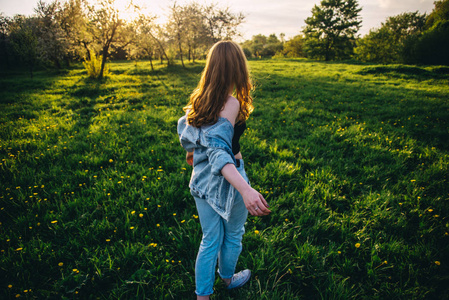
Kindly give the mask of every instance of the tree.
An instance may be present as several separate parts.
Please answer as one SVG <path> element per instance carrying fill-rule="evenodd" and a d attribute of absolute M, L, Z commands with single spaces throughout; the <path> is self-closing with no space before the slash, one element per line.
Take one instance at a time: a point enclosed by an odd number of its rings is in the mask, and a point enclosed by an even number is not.
<path fill-rule="evenodd" d="M 248 54 L 253 55 L 257 57 L 272 57 L 277 53 L 282 51 L 283 47 L 282 43 L 275 34 L 272 34 L 267 37 L 267 36 L 261 34 L 251 37 L 253 38 L 242 43 L 242 48 L 247 51 Z"/>
<path fill-rule="evenodd" d="M 433 10 L 428 17 L 426 21 L 426 29 L 429 29 L 439 22 L 449 20 L 449 0 L 444 0 L 440 1 L 435 1 L 434 4 L 435 6 Z"/>
<path fill-rule="evenodd" d="M 145 15 L 140 15 L 134 22 L 135 33 L 134 41 L 136 42 L 128 45 L 129 56 L 132 58 L 149 58 L 150 60 L 151 68 L 154 72 L 154 68 L 152 60 L 156 49 L 158 48 L 158 45 L 154 37 L 153 38 L 152 30 L 154 30 L 155 25 L 154 21 L 156 17 L 152 16 Z"/>
<path fill-rule="evenodd" d="M 60 25 L 65 34 L 66 39 L 69 44 L 69 50 L 68 55 L 66 58 L 68 62 L 70 56 L 73 58 L 81 58 L 85 57 L 90 60 L 90 52 L 89 48 L 93 43 L 93 36 L 88 31 L 88 27 L 89 23 L 87 17 L 87 2 L 84 0 L 68 0 L 63 3 L 61 9 L 57 15 L 57 18 Z"/>
<path fill-rule="evenodd" d="M 425 25 L 426 30 L 419 34 L 418 34 L 407 40 L 405 44 L 404 59 L 406 63 L 420 64 L 449 65 L 449 0 L 448 0 L 434 2 L 435 6 L 434 9 L 427 18 Z"/>
<path fill-rule="evenodd" d="M 369 34 L 357 41 L 357 46 L 355 50 L 356 55 L 360 60 L 365 61 L 385 63 L 396 63 L 403 62 L 404 51 L 407 51 L 405 47 L 407 40 L 414 36 L 418 35 L 423 31 L 426 18 L 426 14 L 420 14 L 417 10 L 416 12 L 404 13 L 387 18 L 386 22 L 381 24 L 381 28 L 370 30 Z"/>
<path fill-rule="evenodd" d="M 312 10 L 312 16 L 305 20 L 306 26 L 303 31 L 305 38 L 305 50 L 308 56 L 312 58 L 324 59 L 326 61 L 337 59 L 341 59 L 349 57 L 352 53 L 356 34 L 360 28 L 361 22 L 359 15 L 361 8 L 359 8 L 357 0 L 322 0 L 319 6 L 315 5 Z"/>
<path fill-rule="evenodd" d="M 245 17 L 243 13 L 235 13 L 231 12 L 230 7 L 219 8 L 216 4 L 212 4 L 204 7 L 203 10 L 205 22 L 205 30 L 207 31 L 207 35 L 210 39 L 212 45 L 213 44 L 221 40 L 230 40 L 235 37 L 240 36 L 238 29 L 239 25 L 244 22 Z"/>
<path fill-rule="evenodd" d="M 415 43 L 411 43 L 412 52 L 409 58 L 406 62 L 411 63 L 423 64 L 438 65 L 449 65 L 449 21 L 441 21 L 437 23 L 430 29 L 424 32 L 420 37 L 416 39 Z"/>
<path fill-rule="evenodd" d="M 38 46 L 41 58 L 45 61 L 52 61 L 58 69 L 61 68 L 60 62 L 68 53 L 69 44 L 63 30 L 58 22 L 57 17 L 58 12 L 61 8 L 59 2 L 56 0 L 48 4 L 38 0 L 38 7 L 34 10 L 37 14 L 38 18 L 37 35 L 38 33 Z"/>
<path fill-rule="evenodd" d="M 184 7 L 184 13 L 186 16 L 186 36 L 185 36 L 188 49 L 188 57 L 189 61 L 192 59 L 194 63 L 197 52 L 203 52 L 202 49 L 207 48 L 207 37 L 206 28 L 204 20 L 204 8 L 194 1 Z"/>
<path fill-rule="evenodd" d="M 9 49 L 10 25 L 11 20 L 7 17 L 0 13 L 0 64 L 5 64 L 8 68 L 10 65 Z"/>
<path fill-rule="evenodd" d="M 115 0 L 99 0 L 97 3 L 88 7 L 88 12 L 89 24 L 87 28 L 88 31 L 93 37 L 94 42 L 99 49 L 95 49 L 102 55 L 102 61 L 99 76 L 100 80 L 103 76 L 104 69 L 111 47 L 125 47 L 132 42 L 131 37 L 133 36 L 129 31 L 130 27 L 120 18 L 118 10 L 114 6 Z"/>
<path fill-rule="evenodd" d="M 27 67 L 30 73 L 30 77 L 33 78 L 33 71 L 35 67 L 39 61 L 39 56 L 37 34 L 37 28 L 38 20 L 35 18 L 27 18 L 20 15 L 16 15 L 10 24 L 10 41 L 12 48 L 15 53 L 19 58 Z"/>
<path fill-rule="evenodd" d="M 304 37 L 301 35 L 296 35 L 296 36 L 285 42 L 283 46 L 283 55 L 287 57 L 303 57 L 305 56 L 304 49 Z"/>
<path fill-rule="evenodd" d="M 169 51 L 177 53 L 181 60 L 182 65 L 184 66 L 184 60 L 185 50 L 188 49 L 188 59 L 196 57 L 197 52 L 203 53 L 199 55 L 204 56 L 208 48 L 215 43 L 221 40 L 231 39 L 239 35 L 238 26 L 244 21 L 244 15 L 241 13 L 232 13 L 229 7 L 220 8 L 215 4 L 201 6 L 194 2 L 181 6 L 175 2 L 170 9 L 169 20 L 165 27 L 165 31 L 168 44 L 175 45 L 176 49 L 175 52 L 173 47 L 168 47 Z"/>
<path fill-rule="evenodd" d="M 175 3 L 170 7 L 170 11 L 169 20 L 166 26 L 167 30 L 171 34 L 175 41 L 179 51 L 178 53 L 180 57 L 182 65 L 185 69 L 183 58 L 183 44 L 185 43 L 185 39 L 188 31 L 188 17 L 185 13 L 185 7 L 180 6 Z"/>

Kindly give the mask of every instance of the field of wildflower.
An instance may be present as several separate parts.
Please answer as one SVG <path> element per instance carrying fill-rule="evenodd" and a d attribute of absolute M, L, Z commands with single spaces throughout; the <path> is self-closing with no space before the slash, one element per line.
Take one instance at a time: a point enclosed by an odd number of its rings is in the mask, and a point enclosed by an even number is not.
<path fill-rule="evenodd" d="M 277 59 L 250 61 L 255 87 L 253 94 L 255 108 L 242 141 L 242 150 L 251 184 L 266 196 L 273 212 L 265 218 L 249 217 L 238 268 L 251 268 L 253 275 L 250 283 L 238 291 L 228 291 L 216 280 L 214 299 L 449 299 L 449 279 L 449 67 L 390 66 Z M 203 63 L 187 64 L 187 68 L 159 66 L 152 72 L 147 62 L 115 62 L 110 64 L 110 76 L 101 82 L 90 80 L 80 65 L 60 72 L 40 71 L 33 80 L 20 73 L 0 72 L 0 299 L 194 299 L 194 262 L 201 238 L 201 230 L 194 202 L 187 188 L 191 171 L 177 137 L 176 124 L 203 68 Z"/>

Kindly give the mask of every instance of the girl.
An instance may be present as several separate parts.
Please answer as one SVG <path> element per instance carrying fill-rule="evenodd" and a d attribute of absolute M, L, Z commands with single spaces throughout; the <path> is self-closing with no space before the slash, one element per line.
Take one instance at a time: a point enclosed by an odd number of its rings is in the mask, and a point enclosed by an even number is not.
<path fill-rule="evenodd" d="M 179 119 L 177 128 L 181 144 L 187 152 L 186 159 L 188 164 L 194 166 L 189 186 L 196 203 L 203 234 L 195 266 L 196 293 L 198 299 L 209 299 L 209 295 L 213 293 L 213 284 L 215 280 L 215 271 L 218 258 L 218 272 L 228 289 L 241 287 L 249 280 L 251 273 L 249 269 L 234 274 L 238 258 L 242 249 L 242 238 L 248 211 L 256 217 L 270 214 L 269 206 L 263 196 L 250 186 L 244 168 L 239 140 L 246 127 L 246 121 L 253 108 L 250 93 L 252 86 L 250 81 L 246 58 L 240 46 L 232 41 L 222 41 L 215 44 L 209 51 L 205 67 L 198 85 L 192 94 L 188 105 L 184 108 L 186 115 Z"/>

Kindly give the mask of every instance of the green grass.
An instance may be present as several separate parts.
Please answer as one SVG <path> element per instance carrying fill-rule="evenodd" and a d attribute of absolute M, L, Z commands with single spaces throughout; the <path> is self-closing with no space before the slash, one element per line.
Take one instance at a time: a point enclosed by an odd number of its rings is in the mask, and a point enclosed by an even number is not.
<path fill-rule="evenodd" d="M 242 150 L 252 185 L 264 194 L 273 211 L 269 217 L 248 219 L 243 250 L 237 268 L 251 268 L 254 276 L 248 285 L 237 291 L 226 291 L 217 281 L 214 299 L 447 299 L 449 294 L 449 203 L 448 167 L 449 163 L 449 73 L 446 67 L 420 67 L 365 65 L 346 63 L 328 63 L 300 60 L 249 61 L 256 88 L 253 94 L 255 107 L 242 141 Z M 39 72 L 33 80 L 22 74 L 1 74 L 0 83 L 0 298 L 101 298 L 194 299 L 194 262 L 201 238 L 201 229 L 188 185 L 191 170 L 184 160 L 185 154 L 177 139 L 176 123 L 201 73 L 203 64 L 189 64 L 187 68 L 158 66 L 152 73 L 148 63 L 117 62 L 110 65 L 111 76 L 100 82 L 89 80 L 81 66 L 59 73 Z"/>

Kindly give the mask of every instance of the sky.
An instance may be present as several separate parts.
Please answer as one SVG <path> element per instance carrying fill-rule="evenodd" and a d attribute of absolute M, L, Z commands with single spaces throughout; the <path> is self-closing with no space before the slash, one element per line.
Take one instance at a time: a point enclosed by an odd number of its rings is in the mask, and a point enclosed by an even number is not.
<path fill-rule="evenodd" d="M 320 3 L 320 0 L 224 0 L 220 1 L 212 0 L 196 0 L 199 4 L 210 3 L 218 3 L 220 7 L 229 6 L 234 13 L 241 12 L 246 16 L 245 21 L 240 28 L 244 40 L 249 39 L 254 35 L 259 34 L 267 35 L 284 33 L 286 40 L 300 33 L 302 29 L 305 25 L 304 20 L 311 15 L 311 10 L 314 5 Z M 385 21 L 387 17 L 396 15 L 405 12 L 411 12 L 418 11 L 421 13 L 430 13 L 434 6 L 433 4 L 434 0 L 359 0 L 359 4 L 362 8 L 360 15 L 362 19 L 362 27 L 359 33 L 362 36 L 368 33 L 370 29 L 380 27 L 381 23 Z M 7 16 L 11 17 L 16 14 L 22 14 L 28 16 L 33 14 L 38 0 L 0 0 L 0 12 Z M 145 10 L 158 16 L 159 22 L 163 23 L 166 18 L 167 9 L 174 0 L 132 0 L 142 7 L 146 7 Z M 125 5 L 130 0 L 115 0 L 119 9 L 124 9 Z M 180 4 L 191 2 L 193 0 L 178 0 L 177 3 Z"/>

